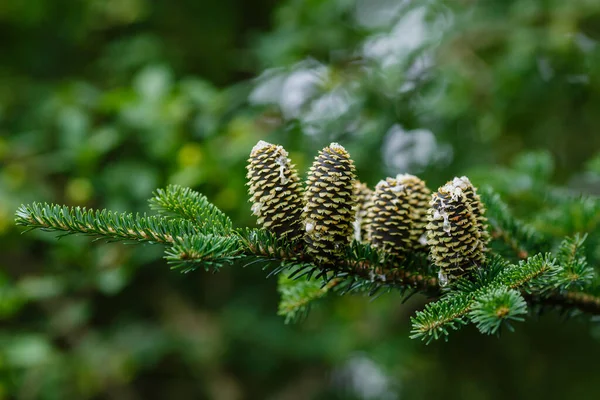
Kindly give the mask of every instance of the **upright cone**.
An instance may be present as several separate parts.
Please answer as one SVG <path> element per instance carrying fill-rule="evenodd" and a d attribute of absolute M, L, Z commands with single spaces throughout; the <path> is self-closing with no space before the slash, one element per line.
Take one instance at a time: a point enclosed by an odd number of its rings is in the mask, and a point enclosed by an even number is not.
<path fill-rule="evenodd" d="M 261 140 L 252 150 L 247 164 L 247 175 L 252 212 L 257 218 L 258 224 L 262 227 L 273 232 L 279 237 L 284 237 L 292 241 L 299 240 L 303 234 L 301 217 L 303 206 L 302 197 L 303 195 L 300 180 L 294 165 L 290 163 L 287 151 L 281 146 L 271 144 Z"/>
<path fill-rule="evenodd" d="M 488 249 L 487 248 L 490 239 L 490 235 L 488 229 L 487 219 L 484 214 L 486 210 L 480 197 L 477 193 L 477 190 L 466 175 L 453 180 L 455 186 L 460 187 L 476 218 L 477 222 L 477 226 L 480 237 L 479 237 L 481 249 L 480 253 L 482 257 L 481 262 L 483 262 L 485 253 Z"/>
<path fill-rule="evenodd" d="M 368 237 L 372 246 L 400 258 L 404 257 L 407 251 L 411 248 L 412 212 L 412 207 L 409 201 L 409 193 L 404 185 L 400 184 L 395 178 L 387 178 L 377 183 L 371 202 L 371 206 L 369 210 L 369 216 Z"/>
<path fill-rule="evenodd" d="M 467 198 L 462 189 L 462 183 L 454 180 L 439 188 L 438 192 L 433 194 L 430 203 L 431 207 L 428 212 L 427 243 L 430 247 L 430 254 L 434 263 L 440 268 L 440 281 L 449 281 L 461 276 L 479 267 L 484 258 L 477 218 Z"/>
<path fill-rule="evenodd" d="M 353 187 L 355 180 L 355 167 L 347 151 L 340 144 L 333 143 L 329 146 L 320 151 L 309 171 L 304 198 L 305 204 L 303 218 L 305 233 L 306 252 L 320 265 L 334 265 L 342 256 L 345 248 L 351 239 L 353 231 L 353 223 L 356 200 L 353 191 Z"/>
<path fill-rule="evenodd" d="M 424 181 L 414 175 L 406 174 L 400 174 L 395 177 L 399 185 L 403 185 L 408 193 L 408 202 L 411 207 L 411 218 L 412 222 L 410 240 L 412 249 L 423 249 L 426 245 L 426 239 L 425 230 L 427 223 L 427 212 L 429 208 L 429 202 L 431 198 L 431 191 L 426 185 Z"/>

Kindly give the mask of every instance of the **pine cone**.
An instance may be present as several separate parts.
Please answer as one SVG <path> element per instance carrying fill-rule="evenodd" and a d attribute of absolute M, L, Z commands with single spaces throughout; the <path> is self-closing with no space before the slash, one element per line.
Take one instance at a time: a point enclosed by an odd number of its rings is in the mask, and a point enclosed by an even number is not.
<path fill-rule="evenodd" d="M 461 184 L 450 181 L 433 194 L 430 203 L 431 207 L 428 212 L 427 243 L 430 247 L 430 254 L 434 262 L 440 269 L 440 282 L 443 286 L 444 281 L 455 279 L 474 269 L 478 268 L 484 257 L 481 244 L 477 218 L 461 188 Z"/>
<path fill-rule="evenodd" d="M 427 223 L 427 212 L 429 208 L 429 202 L 431 198 L 431 191 L 426 185 L 424 181 L 414 175 L 406 174 L 402 174 L 395 176 L 398 183 L 405 186 L 408 193 L 408 201 L 411 206 L 412 216 L 411 215 L 412 223 L 411 234 L 410 239 L 412 248 L 417 249 L 425 248 L 427 240 L 425 230 Z"/>
<path fill-rule="evenodd" d="M 299 240 L 303 234 L 301 215 L 303 206 L 302 197 L 302 190 L 300 180 L 294 165 L 290 163 L 287 151 L 281 146 L 271 144 L 261 140 L 252 150 L 248 161 L 247 174 L 252 213 L 257 216 L 258 225 L 276 234 L 277 237 L 285 237 L 292 241 Z"/>
<path fill-rule="evenodd" d="M 369 223 L 368 213 L 371 203 L 371 199 L 373 192 L 366 184 L 356 181 L 353 187 L 354 194 L 357 201 L 355 208 L 354 233 L 354 240 L 365 243 L 367 240 L 367 227 Z"/>
<path fill-rule="evenodd" d="M 378 248 L 388 253 L 400 258 L 404 257 L 407 250 L 411 248 L 412 210 L 409 200 L 410 195 L 405 186 L 401 184 L 394 178 L 388 178 L 384 181 L 380 181 L 376 186 L 368 216 L 369 220 L 368 233 L 369 240 L 373 247 Z"/>
<path fill-rule="evenodd" d="M 303 216 L 305 231 L 306 252 L 320 265 L 333 265 L 343 255 L 344 251 L 352 236 L 354 215 L 356 200 L 352 190 L 355 180 L 355 167 L 346 150 L 340 145 L 334 142 L 329 146 L 320 151 L 309 171 L 306 190 L 304 196 L 305 204 Z"/>

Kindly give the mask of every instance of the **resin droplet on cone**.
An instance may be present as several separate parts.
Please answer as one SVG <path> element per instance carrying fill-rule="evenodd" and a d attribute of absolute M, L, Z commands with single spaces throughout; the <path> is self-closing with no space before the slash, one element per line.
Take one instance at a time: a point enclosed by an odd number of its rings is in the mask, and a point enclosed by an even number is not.
<path fill-rule="evenodd" d="M 290 163 L 287 151 L 281 146 L 271 144 L 260 140 L 252 150 L 248 161 L 247 174 L 252 213 L 257 216 L 258 225 L 274 233 L 279 237 L 285 237 L 292 241 L 300 239 L 303 234 L 301 215 L 303 206 L 302 199 L 303 195 L 300 180 L 294 165 Z"/>
<path fill-rule="evenodd" d="M 344 253 L 344 249 L 352 238 L 355 207 L 356 201 L 353 191 L 353 187 L 355 180 L 355 167 L 346 150 L 338 144 L 333 143 L 329 146 L 320 151 L 309 171 L 304 198 L 305 206 L 303 216 L 305 235 L 306 251 L 319 265 L 333 265 Z"/>

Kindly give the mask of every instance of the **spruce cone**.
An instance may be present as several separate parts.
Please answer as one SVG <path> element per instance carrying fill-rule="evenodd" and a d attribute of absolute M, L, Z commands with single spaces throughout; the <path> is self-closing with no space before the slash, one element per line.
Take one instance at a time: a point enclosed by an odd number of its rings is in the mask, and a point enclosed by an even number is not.
<path fill-rule="evenodd" d="M 353 228 L 353 223 L 356 200 L 353 193 L 353 187 L 355 180 L 355 167 L 346 150 L 340 144 L 333 143 L 329 146 L 320 151 L 309 171 L 306 190 L 304 196 L 305 204 L 303 216 L 305 231 L 306 252 L 320 265 L 333 265 L 343 255 L 345 247 L 351 239 Z"/>
<path fill-rule="evenodd" d="M 434 262 L 440 269 L 440 282 L 442 286 L 449 280 L 457 278 L 478 267 L 484 258 L 481 244 L 477 218 L 461 188 L 462 183 L 457 185 L 455 181 L 450 181 L 433 194 L 430 203 L 431 207 L 428 212 L 427 243 L 430 247 L 430 254 Z"/>
<path fill-rule="evenodd" d="M 373 192 L 366 184 L 356 181 L 353 187 L 354 194 L 357 201 L 355 208 L 354 233 L 354 240 L 365 243 L 367 240 L 367 227 L 369 223 L 368 212 Z"/>
<path fill-rule="evenodd" d="M 369 240 L 374 248 L 378 248 L 388 253 L 396 256 L 402 258 L 408 249 L 411 248 L 412 210 L 409 200 L 410 193 L 407 191 L 406 187 L 393 178 L 388 178 L 384 181 L 380 181 L 376 186 L 368 216 L 369 220 L 368 233 Z"/>
<path fill-rule="evenodd" d="M 253 214 L 257 216 L 258 225 L 272 232 L 278 237 L 285 237 L 292 241 L 299 240 L 303 234 L 301 215 L 303 206 L 300 180 L 294 165 L 290 163 L 287 151 L 281 146 L 274 145 L 261 140 L 252 150 L 248 161 L 247 174 L 250 198 Z"/>
<path fill-rule="evenodd" d="M 421 249 L 425 247 L 427 242 L 425 231 L 427 223 L 427 212 L 429 208 L 429 202 L 431 198 L 431 191 L 426 185 L 424 181 L 414 175 L 406 174 L 402 174 L 395 176 L 398 183 L 405 186 L 408 193 L 408 201 L 411 206 L 412 216 L 412 226 L 410 239 L 412 248 Z"/>

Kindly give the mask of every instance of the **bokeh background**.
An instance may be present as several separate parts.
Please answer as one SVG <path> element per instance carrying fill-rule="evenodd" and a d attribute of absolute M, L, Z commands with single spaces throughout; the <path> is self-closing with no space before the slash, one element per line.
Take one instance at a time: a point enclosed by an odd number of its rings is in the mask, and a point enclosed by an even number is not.
<path fill-rule="evenodd" d="M 200 190 L 231 216 L 237 226 L 254 226 L 247 201 L 244 164 L 251 148 L 260 139 L 284 145 L 301 171 L 306 171 L 317 150 L 333 141 L 341 142 L 354 157 L 360 179 L 372 185 L 385 176 L 403 172 L 418 173 L 434 188 L 458 174 L 470 173 L 477 184 L 493 183 L 521 216 L 528 217 L 531 189 L 542 179 L 581 193 L 600 193 L 600 2 L 589 0 L 466 0 L 451 2 L 432 0 L 176 0 L 1 0 L 0 5 L 0 399 L 409 399 L 600 398 L 600 328 L 583 320 L 564 321 L 555 313 L 531 319 L 499 337 L 484 337 L 471 327 L 452 335 L 450 342 L 427 345 L 409 339 L 410 315 L 426 301 L 418 296 L 401 305 L 399 295 L 331 297 L 318 304 L 305 321 L 287 326 L 278 315 L 276 281 L 259 268 L 227 268 L 216 274 L 199 271 L 184 275 L 168 269 L 159 247 L 93 243 L 88 238 L 26 233 L 13 225 L 14 210 L 22 203 L 43 201 L 144 213 L 153 190 L 172 182 Z"/>

